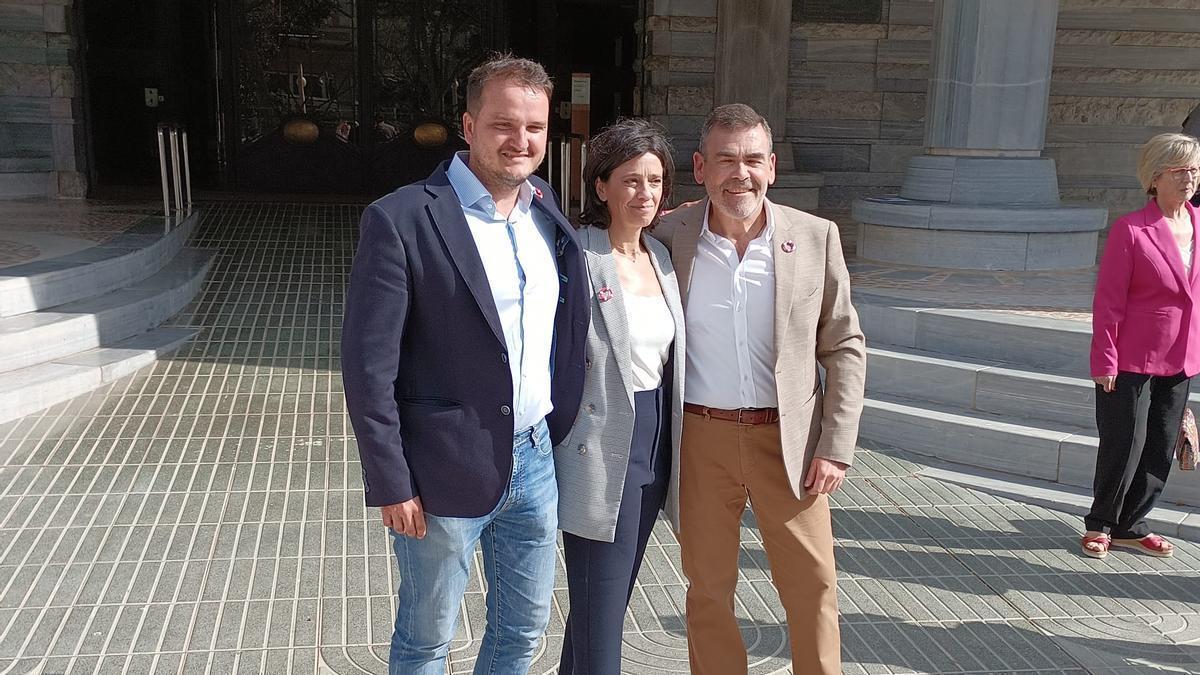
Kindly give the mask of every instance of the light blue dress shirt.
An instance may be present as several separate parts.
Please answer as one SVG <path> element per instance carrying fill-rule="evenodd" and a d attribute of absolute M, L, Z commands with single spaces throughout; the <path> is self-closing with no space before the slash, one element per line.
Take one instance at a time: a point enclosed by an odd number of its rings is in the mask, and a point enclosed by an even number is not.
<path fill-rule="evenodd" d="M 514 392 L 514 430 L 521 431 L 541 421 L 551 410 L 551 361 L 554 323 L 559 293 L 558 273 L 550 242 L 554 241 L 555 223 L 532 206 L 534 188 L 527 180 L 520 188 L 517 204 L 507 218 L 497 212 L 495 200 L 467 165 L 468 153 L 460 152 L 453 159 L 447 171 L 448 178 L 458 198 L 484 267 L 505 339 Z"/>

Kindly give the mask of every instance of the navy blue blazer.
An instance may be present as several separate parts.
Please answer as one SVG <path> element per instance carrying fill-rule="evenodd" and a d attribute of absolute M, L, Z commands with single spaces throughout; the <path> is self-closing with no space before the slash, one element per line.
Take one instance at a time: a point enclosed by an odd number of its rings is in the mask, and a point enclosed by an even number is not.
<path fill-rule="evenodd" d="M 512 468 L 514 425 L 514 396 L 505 341 L 485 270 L 457 197 L 446 175 L 447 161 L 425 181 L 402 187 L 369 205 L 364 212 L 346 300 L 341 347 L 342 374 L 348 411 L 358 443 L 367 506 L 385 506 L 420 496 L 424 510 L 442 517 L 480 517 L 493 511 L 508 485 Z M 555 257 L 559 272 L 560 292 L 554 330 L 552 394 L 553 412 L 547 417 L 552 443 L 563 441 L 578 411 L 584 378 L 584 349 L 589 321 L 588 280 L 584 258 L 572 227 L 561 214 L 545 181 L 529 178 L 536 189 L 533 204 L 556 223 Z"/>

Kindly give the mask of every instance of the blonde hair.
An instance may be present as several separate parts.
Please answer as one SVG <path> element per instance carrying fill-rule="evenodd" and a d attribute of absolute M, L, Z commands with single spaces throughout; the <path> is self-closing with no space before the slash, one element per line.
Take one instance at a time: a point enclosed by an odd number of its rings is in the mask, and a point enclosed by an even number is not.
<path fill-rule="evenodd" d="M 1200 166 L 1200 141 L 1193 137 L 1182 133 L 1164 133 L 1152 137 L 1142 148 L 1137 165 L 1137 176 L 1146 193 L 1152 195 L 1156 193 L 1153 183 L 1156 178 L 1168 169 L 1183 166 Z"/>

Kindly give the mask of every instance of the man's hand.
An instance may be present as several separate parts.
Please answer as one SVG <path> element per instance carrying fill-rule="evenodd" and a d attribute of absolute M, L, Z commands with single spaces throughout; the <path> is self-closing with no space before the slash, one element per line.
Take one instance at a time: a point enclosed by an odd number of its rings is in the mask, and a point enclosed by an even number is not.
<path fill-rule="evenodd" d="M 421 539 L 426 535 L 426 524 L 422 506 L 419 496 L 407 501 L 382 507 L 381 512 L 384 525 L 393 530 L 396 534 Z"/>
<path fill-rule="evenodd" d="M 1106 393 L 1111 393 L 1115 388 L 1116 375 L 1106 375 L 1094 377 L 1091 379 L 1097 384 L 1101 386 L 1102 390 Z"/>
<path fill-rule="evenodd" d="M 845 473 L 848 465 L 820 457 L 814 457 L 804 483 L 805 490 L 809 495 L 824 494 L 831 494 L 841 487 L 845 477 Z"/>

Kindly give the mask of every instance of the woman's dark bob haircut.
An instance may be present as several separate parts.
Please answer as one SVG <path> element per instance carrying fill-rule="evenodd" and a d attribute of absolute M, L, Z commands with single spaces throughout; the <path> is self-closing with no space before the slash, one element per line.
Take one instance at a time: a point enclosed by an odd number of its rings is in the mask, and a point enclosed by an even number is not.
<path fill-rule="evenodd" d="M 674 173 L 671 145 L 661 126 L 641 119 L 628 118 L 619 120 L 596 135 L 588 142 L 586 162 L 583 171 L 584 200 L 580 220 L 583 224 L 605 229 L 611 225 L 609 206 L 599 199 L 596 189 L 596 180 L 607 182 L 611 178 L 613 171 L 626 162 L 650 153 L 658 157 L 663 166 L 663 189 L 659 212 L 667 205 L 670 196 Z M 658 213 L 650 226 L 657 223 Z"/>

